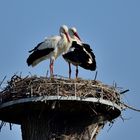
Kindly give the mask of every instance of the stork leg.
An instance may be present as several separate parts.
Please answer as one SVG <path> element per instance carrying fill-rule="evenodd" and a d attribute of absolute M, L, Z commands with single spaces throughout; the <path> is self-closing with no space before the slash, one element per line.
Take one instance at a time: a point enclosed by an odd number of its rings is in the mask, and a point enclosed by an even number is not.
<path fill-rule="evenodd" d="M 70 62 L 68 62 L 69 66 L 69 80 L 71 77 L 71 66 Z"/>
<path fill-rule="evenodd" d="M 54 60 L 50 60 L 50 77 L 53 77 L 53 70 Z"/>
<path fill-rule="evenodd" d="M 78 76 L 78 66 L 76 66 L 76 80 Z"/>

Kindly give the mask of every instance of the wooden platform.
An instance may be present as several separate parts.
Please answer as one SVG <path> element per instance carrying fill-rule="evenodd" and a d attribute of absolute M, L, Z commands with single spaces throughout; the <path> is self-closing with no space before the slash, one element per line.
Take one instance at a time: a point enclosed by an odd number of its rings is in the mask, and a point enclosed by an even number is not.
<path fill-rule="evenodd" d="M 21 125 L 22 137 L 23 140 L 71 140 L 76 139 L 91 140 L 95 140 L 98 133 L 108 121 L 112 121 L 120 115 L 122 110 L 123 110 L 121 100 L 120 93 L 116 87 L 104 84 L 102 82 L 94 80 L 86 80 L 80 79 L 76 80 L 72 79 L 56 78 L 38 77 L 34 76 L 24 78 L 14 75 L 8 83 L 8 84 L 0 93 L 0 120 L 7 122 Z"/>
<path fill-rule="evenodd" d="M 40 113 L 47 114 L 51 112 L 51 113 L 73 115 L 84 116 L 88 118 L 91 118 L 97 115 L 101 114 L 107 117 L 109 121 L 117 117 L 121 114 L 121 108 L 117 104 L 106 100 L 95 98 L 90 97 L 88 98 L 83 98 L 72 96 L 65 97 L 63 96 L 42 96 L 40 97 L 35 97 L 19 99 L 14 101 L 10 101 L 5 103 L 2 103 L 0 106 L 0 120 L 4 120 L 3 121 L 12 123 L 21 124 L 22 119 L 28 114 L 37 114 L 39 115 Z"/>

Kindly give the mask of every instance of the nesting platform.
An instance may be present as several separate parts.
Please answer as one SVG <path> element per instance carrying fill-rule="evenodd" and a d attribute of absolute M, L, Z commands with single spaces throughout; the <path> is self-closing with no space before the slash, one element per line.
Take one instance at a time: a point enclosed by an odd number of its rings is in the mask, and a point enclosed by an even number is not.
<path fill-rule="evenodd" d="M 22 129 L 23 140 L 29 140 L 33 139 L 36 140 L 40 139 L 43 140 L 48 139 L 50 140 L 54 138 L 62 140 L 71 139 L 67 137 L 80 138 L 84 140 L 89 139 L 94 139 L 98 132 L 100 128 L 102 128 L 107 121 L 111 121 L 116 118 L 120 115 L 122 110 L 121 105 L 120 96 L 119 92 L 115 87 L 106 85 L 99 81 L 91 80 L 84 80 L 80 79 L 76 80 L 60 78 L 55 78 L 37 77 L 35 76 L 22 78 L 18 76 L 13 76 L 4 89 L 0 94 L 0 120 L 11 123 L 20 124 Z M 33 132 L 35 132 L 38 137 L 30 137 Z M 61 138 L 65 136 L 65 138 Z"/>

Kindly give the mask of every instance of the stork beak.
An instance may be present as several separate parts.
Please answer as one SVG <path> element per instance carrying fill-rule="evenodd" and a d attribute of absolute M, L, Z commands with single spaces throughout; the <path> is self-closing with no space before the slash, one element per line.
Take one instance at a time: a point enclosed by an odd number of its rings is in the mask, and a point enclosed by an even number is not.
<path fill-rule="evenodd" d="M 68 33 L 65 32 L 66 37 L 68 41 L 69 43 L 70 41 L 70 39 Z"/>
<path fill-rule="evenodd" d="M 81 41 L 81 40 L 77 33 L 75 31 L 74 35 Z"/>

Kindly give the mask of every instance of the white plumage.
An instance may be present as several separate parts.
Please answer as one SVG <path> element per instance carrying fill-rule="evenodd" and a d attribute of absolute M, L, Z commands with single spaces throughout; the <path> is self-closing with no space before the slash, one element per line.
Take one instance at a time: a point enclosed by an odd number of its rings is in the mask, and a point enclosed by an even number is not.
<path fill-rule="evenodd" d="M 68 62 L 69 66 L 69 78 L 71 78 L 71 63 L 76 66 L 76 79 L 78 76 L 78 66 L 80 66 L 85 69 L 90 70 L 92 71 L 96 69 L 96 65 L 95 56 L 93 52 L 92 51 L 92 50 L 89 45 L 82 42 L 81 41 L 80 37 L 78 35 L 77 31 L 75 27 L 71 28 L 70 27 L 69 31 L 71 46 L 70 46 L 68 51 L 64 54 L 63 53 L 63 58 Z"/>
<path fill-rule="evenodd" d="M 31 53 L 27 59 L 27 62 L 28 66 L 35 66 L 42 61 L 48 59 L 50 59 L 50 74 L 52 77 L 53 73 L 53 68 L 54 62 L 57 58 L 59 56 L 64 52 L 66 52 L 68 48 L 68 45 L 70 41 L 68 33 L 68 27 L 66 25 L 62 25 L 64 26 L 61 26 L 59 32 L 60 32 L 60 36 L 54 36 L 46 38 L 43 42 L 39 43 L 35 48 L 28 52 L 30 52 Z"/>

